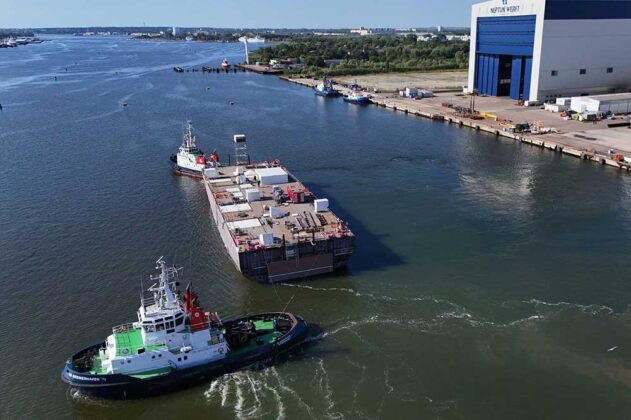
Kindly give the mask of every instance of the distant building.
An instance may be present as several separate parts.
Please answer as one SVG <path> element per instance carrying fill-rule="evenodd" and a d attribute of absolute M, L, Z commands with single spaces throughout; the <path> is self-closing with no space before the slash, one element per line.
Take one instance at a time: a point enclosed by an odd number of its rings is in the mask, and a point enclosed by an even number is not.
<path fill-rule="evenodd" d="M 371 35 L 372 31 L 363 27 L 358 28 L 360 29 L 353 29 L 349 32 L 352 33 L 357 34 L 361 36 Z"/>
<path fill-rule="evenodd" d="M 314 35 L 319 36 L 344 36 L 345 34 L 346 33 L 336 32 L 314 32 Z"/>
<path fill-rule="evenodd" d="M 417 42 L 426 42 L 436 38 L 436 35 L 432 33 L 426 32 L 425 33 L 421 33 L 417 34 Z"/>
<path fill-rule="evenodd" d="M 541 101 L 562 97 L 624 92 L 631 91 L 631 56 L 628 52 L 631 44 L 631 0 L 568 1 L 564 0 L 492 0 L 472 5 L 468 90 L 492 96 L 502 96 L 529 101 Z"/>
<path fill-rule="evenodd" d="M 172 35 L 175 36 L 173 37 L 178 36 L 180 30 L 179 29 L 179 28 L 174 26 L 173 28 L 172 26 Z"/>
<path fill-rule="evenodd" d="M 450 41 L 455 40 L 464 41 L 468 41 L 470 40 L 470 36 L 468 35 L 446 35 L 446 39 Z"/>
<path fill-rule="evenodd" d="M 441 32 L 443 31 L 443 27 L 440 25 L 438 25 L 437 28 L 437 32 Z"/>

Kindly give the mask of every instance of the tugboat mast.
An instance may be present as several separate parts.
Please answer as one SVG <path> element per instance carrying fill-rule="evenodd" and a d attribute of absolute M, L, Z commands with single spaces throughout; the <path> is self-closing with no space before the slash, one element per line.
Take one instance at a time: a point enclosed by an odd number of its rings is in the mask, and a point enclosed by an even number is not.
<path fill-rule="evenodd" d="M 192 120 L 188 120 L 187 123 L 188 124 L 187 131 L 184 136 L 182 146 L 188 150 L 195 148 L 196 148 L 196 140 L 194 135 L 192 131 Z"/>
<path fill-rule="evenodd" d="M 150 280 L 158 280 L 157 286 L 155 282 L 148 290 L 153 293 L 154 300 L 157 306 L 162 309 L 169 309 L 178 307 L 178 301 L 173 290 L 172 286 L 175 282 L 177 277 L 177 270 L 173 267 L 167 267 L 166 263 L 161 256 L 157 261 L 158 265 L 155 269 L 161 269 L 160 275 L 150 276 Z"/>

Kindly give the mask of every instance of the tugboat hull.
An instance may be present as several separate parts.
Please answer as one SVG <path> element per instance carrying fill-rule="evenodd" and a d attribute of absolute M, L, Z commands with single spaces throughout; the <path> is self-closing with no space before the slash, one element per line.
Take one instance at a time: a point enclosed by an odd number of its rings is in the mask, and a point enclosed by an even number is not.
<path fill-rule="evenodd" d="M 370 103 L 369 102 L 369 98 L 367 97 L 350 98 L 345 96 L 343 99 L 344 101 L 349 103 L 361 105 Z"/>
<path fill-rule="evenodd" d="M 334 97 L 339 96 L 340 93 L 337 90 L 323 91 L 316 89 L 314 89 L 316 95 L 326 97 Z"/>
<path fill-rule="evenodd" d="M 203 179 L 202 172 L 186 168 L 180 167 L 182 166 L 177 165 L 177 159 L 175 155 L 170 157 L 170 161 L 173 173 L 177 175 L 186 176 L 201 179 Z"/>
<path fill-rule="evenodd" d="M 93 374 L 79 371 L 74 368 L 74 362 L 80 358 L 88 352 L 93 352 L 104 346 L 104 343 L 91 346 L 77 353 L 69 358 L 61 374 L 61 379 L 80 395 L 86 397 L 110 399 L 134 399 L 150 397 L 174 391 L 206 382 L 219 376 L 229 373 L 258 362 L 272 360 L 277 356 L 288 351 L 304 342 L 308 334 L 307 324 L 301 317 L 283 313 L 268 313 L 238 319 L 224 323 L 226 330 L 243 322 L 278 316 L 292 319 L 293 326 L 274 343 L 264 343 L 245 350 L 237 351 L 231 350 L 225 358 L 202 365 L 179 369 L 172 368 L 163 374 L 146 379 L 124 374 Z"/>

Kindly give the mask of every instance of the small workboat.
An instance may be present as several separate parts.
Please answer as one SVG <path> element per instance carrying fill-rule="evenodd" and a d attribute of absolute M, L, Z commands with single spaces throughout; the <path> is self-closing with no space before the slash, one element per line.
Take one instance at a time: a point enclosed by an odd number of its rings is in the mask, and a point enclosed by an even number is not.
<path fill-rule="evenodd" d="M 314 90 L 317 95 L 328 97 L 337 96 L 339 95 L 339 91 L 333 88 L 333 82 L 328 79 L 325 76 L 322 81 L 314 87 Z"/>
<path fill-rule="evenodd" d="M 230 68 L 230 64 L 228 60 L 226 59 L 224 59 L 221 65 L 222 69 L 226 70 Z"/>
<path fill-rule="evenodd" d="M 357 89 L 352 89 L 348 94 L 343 96 L 343 100 L 350 103 L 357 104 L 365 104 L 369 103 L 370 99 L 368 95 L 366 95 L 359 90 Z"/>
<path fill-rule="evenodd" d="M 182 295 L 178 290 L 180 269 L 169 267 L 161 257 L 157 262 L 160 274 L 150 277 L 152 284 L 148 289 L 149 297 L 141 298 L 137 322 L 122 324 L 113 328 L 106 340 L 79 351 L 68 358 L 60 377 L 80 396 L 113 399 L 134 399 L 154 396 L 204 382 L 260 361 L 273 361 L 274 357 L 303 343 L 308 335 L 307 324 L 300 316 L 284 312 L 262 313 L 224 322 L 216 312 L 207 312 L 202 309 L 198 298 L 189 284 Z"/>

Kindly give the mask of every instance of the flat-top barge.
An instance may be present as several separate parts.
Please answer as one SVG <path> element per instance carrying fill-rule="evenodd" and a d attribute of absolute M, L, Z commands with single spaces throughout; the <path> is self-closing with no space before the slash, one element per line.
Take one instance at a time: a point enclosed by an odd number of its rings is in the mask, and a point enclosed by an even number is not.
<path fill-rule="evenodd" d="M 245 135 L 234 135 L 238 161 L 233 165 L 208 168 L 204 171 L 202 180 L 209 200 L 211 213 L 228 253 L 236 266 L 246 277 L 260 282 L 271 283 L 288 281 L 331 272 L 344 266 L 353 254 L 355 238 L 348 226 L 330 211 L 328 199 L 318 199 L 303 184 L 278 162 L 251 163 L 245 152 Z"/>

